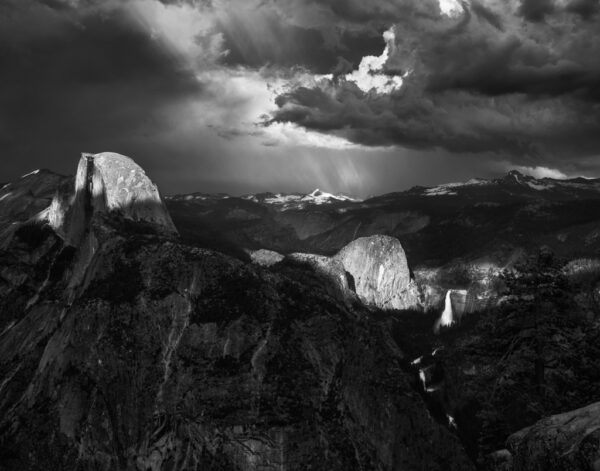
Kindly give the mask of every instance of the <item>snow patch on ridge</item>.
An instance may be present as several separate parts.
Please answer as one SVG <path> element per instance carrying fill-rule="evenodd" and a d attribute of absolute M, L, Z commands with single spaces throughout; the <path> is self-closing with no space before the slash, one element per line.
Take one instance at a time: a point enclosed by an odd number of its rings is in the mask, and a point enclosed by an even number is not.
<path fill-rule="evenodd" d="M 337 201 L 358 201 L 353 198 L 343 195 L 336 195 L 329 193 L 316 189 L 311 193 L 302 197 L 301 201 L 306 201 L 310 202 L 314 204 L 325 204 Z"/>
<path fill-rule="evenodd" d="M 301 194 L 295 193 L 291 194 L 279 193 L 264 197 L 260 195 L 246 195 L 241 198 L 255 202 L 280 206 L 282 210 L 293 209 L 303 209 L 308 205 L 321 205 L 345 202 L 357 202 L 361 200 L 342 194 L 333 194 L 317 189 L 308 194 Z"/>
<path fill-rule="evenodd" d="M 538 191 L 548 190 L 553 188 L 556 186 L 552 184 L 542 183 L 527 182 L 527 185 L 531 188 Z"/>
<path fill-rule="evenodd" d="M 444 184 L 434 187 L 425 189 L 423 193 L 427 196 L 453 196 L 458 194 L 455 189 L 468 186 L 476 186 L 487 185 L 491 183 L 489 180 L 474 178 L 464 182 L 457 182 Z"/>
<path fill-rule="evenodd" d="M 21 179 L 38 174 L 39 174 L 41 170 L 39 169 L 37 169 L 31 172 L 21 176 Z"/>

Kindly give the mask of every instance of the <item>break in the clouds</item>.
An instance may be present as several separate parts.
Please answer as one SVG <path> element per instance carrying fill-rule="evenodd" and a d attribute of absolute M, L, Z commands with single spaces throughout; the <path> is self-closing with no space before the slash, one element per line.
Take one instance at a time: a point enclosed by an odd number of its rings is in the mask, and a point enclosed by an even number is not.
<path fill-rule="evenodd" d="M 68 172 L 78 152 L 112 150 L 136 156 L 169 191 L 216 189 L 224 191 L 303 190 L 319 185 L 333 191 L 379 193 L 411 185 L 496 173 L 508 167 L 543 169 L 546 175 L 600 174 L 600 0 L 211 0 L 6 0 L 0 3 L 0 136 L 3 180 L 40 165 Z"/>

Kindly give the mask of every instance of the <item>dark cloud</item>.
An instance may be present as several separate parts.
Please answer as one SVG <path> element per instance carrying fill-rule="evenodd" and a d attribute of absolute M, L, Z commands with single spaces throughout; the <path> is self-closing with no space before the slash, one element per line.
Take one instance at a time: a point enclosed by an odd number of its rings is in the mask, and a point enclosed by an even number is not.
<path fill-rule="evenodd" d="M 557 160 L 561 155 L 572 159 L 600 153 L 600 66 L 589 59 L 600 54 L 600 43 L 591 25 L 573 23 L 567 20 L 553 29 L 542 26 L 515 35 L 514 28 L 520 28 L 518 19 L 511 17 L 509 10 L 496 11 L 474 1 L 461 18 L 432 25 L 429 20 L 396 23 L 397 42 L 387 65 L 395 70 L 412 70 L 401 89 L 391 94 L 366 93 L 351 82 L 339 81 L 310 88 L 300 88 L 281 95 L 277 102 L 279 109 L 272 118 L 275 122 L 293 122 L 311 130 L 344 137 L 356 143 L 369 146 L 395 145 L 417 149 L 442 149 L 464 153 L 497 152 L 520 161 Z M 539 23 L 553 11 L 553 4 L 523 1 L 517 13 Z M 514 30 L 509 34 L 506 23 Z"/>
<path fill-rule="evenodd" d="M 356 64 L 354 64 L 343 57 L 339 57 L 337 63 L 331 72 L 336 80 L 340 75 L 345 75 L 351 72 L 356 68 Z"/>
<path fill-rule="evenodd" d="M 504 25 L 502 19 L 500 15 L 494 12 L 478 1 L 474 0 L 471 5 L 472 11 L 480 18 L 484 20 L 498 30 L 503 31 L 504 29 Z"/>
<path fill-rule="evenodd" d="M 105 149 L 131 149 L 131 141 L 152 135 L 156 130 L 165 128 L 163 109 L 173 103 L 201 93 L 201 89 L 192 71 L 185 68 L 171 55 L 157 45 L 153 39 L 121 11 L 77 18 L 76 22 L 58 20 L 41 9 L 38 17 L 54 25 L 53 32 L 41 36 L 18 27 L 11 41 L 0 41 L 0 67 L 1 72 L 0 103 L 0 145 L 3 155 L 11 157 L 2 163 L 4 171 L 9 172 L 10 166 L 41 158 L 51 160 L 55 168 L 69 170 L 79 151 Z"/>
<path fill-rule="evenodd" d="M 260 68 L 267 65 L 287 68 L 300 66 L 321 74 L 334 72 L 338 66 L 341 59 L 355 67 L 365 55 L 378 54 L 385 45 L 381 35 L 382 31 L 373 31 L 369 29 L 362 31 L 347 30 L 340 33 L 332 43 L 328 43 L 323 31 L 315 28 L 307 28 L 283 23 L 273 12 L 266 12 L 260 20 L 264 25 L 262 33 L 258 38 L 256 30 L 250 29 L 243 18 L 229 18 L 229 22 L 221 26 L 225 42 L 225 47 L 229 52 L 222 62 L 233 67 L 239 65 L 255 68 Z"/>
<path fill-rule="evenodd" d="M 421 2 L 417 2 L 402 0 L 391 2 L 387 0 L 373 0 L 369 1 L 357 0 L 308 0 L 322 7 L 329 8 L 334 15 L 342 19 L 353 22 L 362 24 L 372 21 L 380 21 L 388 24 L 406 17 L 416 15 L 421 16 L 432 15 L 436 4 L 430 0 L 424 0 Z"/>
<path fill-rule="evenodd" d="M 345 137 L 355 143 L 370 146 L 394 146 L 422 150 L 441 148 L 456 153 L 496 153 L 516 162 L 534 165 L 545 162 L 565 164 L 570 161 L 597 154 L 600 147 L 600 122 L 597 107 L 580 105 L 567 98 L 560 105 L 553 102 L 533 103 L 516 96 L 499 104 L 482 103 L 482 99 L 461 93 L 447 93 L 429 97 L 405 91 L 392 96 L 380 96 L 364 94 L 351 83 L 346 83 L 331 93 L 320 89 L 300 88 L 280 97 L 278 103 L 281 107 L 274 120 L 295 122 L 314 131 Z M 580 115 L 588 115 L 582 120 Z"/>
<path fill-rule="evenodd" d="M 465 96 L 441 95 L 434 101 L 408 90 L 393 95 L 381 96 L 364 93 L 352 83 L 346 82 L 340 87 L 329 90 L 300 88 L 279 97 L 277 103 L 281 107 L 274 120 L 294 122 L 314 131 L 337 134 L 355 143 L 370 146 L 383 146 L 398 145 L 414 149 L 444 148 L 454 152 L 481 152 L 501 149 L 522 153 L 536 152 L 523 133 L 526 129 L 519 129 L 515 126 L 501 129 L 503 118 L 502 113 L 481 113 L 477 106 Z"/>
<path fill-rule="evenodd" d="M 567 4 L 553 0 L 521 0 L 519 12 L 526 20 L 533 22 L 541 22 L 545 20 L 547 16 L 565 11 L 569 13 L 577 14 L 583 19 L 588 20 L 594 17 L 600 9 L 600 0 L 570 0 Z"/>
<path fill-rule="evenodd" d="M 544 20 L 546 16 L 556 11 L 555 0 L 521 0 L 519 12 L 523 17 L 529 21 L 535 22 L 539 22 Z"/>
<path fill-rule="evenodd" d="M 433 92 L 451 89 L 460 89 L 490 96 L 498 96 L 517 93 L 525 94 L 531 97 L 542 96 L 555 96 L 572 93 L 581 95 L 583 99 L 599 100 L 598 87 L 600 83 L 600 67 L 595 69 L 568 59 L 552 57 L 546 50 L 533 44 L 528 44 L 516 37 L 510 37 L 502 41 L 490 41 L 484 38 L 475 48 L 468 38 L 449 43 L 442 53 L 433 55 L 428 60 L 429 65 L 436 64 L 429 72 L 428 89 Z"/>
<path fill-rule="evenodd" d="M 600 10 L 600 0 L 572 0 L 566 7 L 567 11 L 576 14 L 580 15 L 584 19 L 590 19 L 596 15 Z"/>
<path fill-rule="evenodd" d="M 339 57 L 356 67 L 365 55 L 379 55 L 384 45 L 381 34 L 397 21 L 432 21 L 440 16 L 438 0 L 393 0 L 231 0 L 224 9 L 219 28 L 223 32 L 229 53 L 225 59 L 225 64 L 247 66 L 258 68 L 267 65 L 278 65 L 282 67 L 302 66 L 317 73 L 334 73 L 339 64 Z M 494 24 L 500 26 L 496 17 L 484 7 L 479 7 L 478 14 Z"/>

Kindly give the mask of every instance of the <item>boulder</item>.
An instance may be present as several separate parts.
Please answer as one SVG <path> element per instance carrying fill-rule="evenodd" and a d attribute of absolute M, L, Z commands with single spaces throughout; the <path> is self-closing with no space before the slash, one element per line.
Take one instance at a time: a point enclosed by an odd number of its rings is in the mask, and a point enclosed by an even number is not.
<path fill-rule="evenodd" d="M 259 249 L 261 250 L 250 251 L 250 257 L 253 263 L 262 266 L 267 267 L 272 266 L 280 262 L 284 259 L 283 255 L 277 252 L 269 250 L 263 249 Z"/>
<path fill-rule="evenodd" d="M 346 246 L 334 257 L 341 262 L 345 270 L 352 276 L 356 293 L 366 305 L 373 306 L 386 310 L 399 310 L 417 308 L 421 305 L 417 287 L 412 278 L 405 253 L 399 240 L 389 236 L 378 235 L 357 239 Z"/>
<path fill-rule="evenodd" d="M 513 458 L 511 453 L 507 449 L 503 449 L 490 454 L 486 457 L 485 462 L 485 469 L 492 471 L 512 471 L 513 467 Z"/>
<path fill-rule="evenodd" d="M 600 402 L 576 410 L 548 417 L 510 436 L 507 441 L 507 447 L 511 455 L 510 459 L 503 460 L 503 467 L 490 468 L 514 471 L 559 471 L 600 470 Z M 511 462 L 511 467 L 505 467 Z"/>

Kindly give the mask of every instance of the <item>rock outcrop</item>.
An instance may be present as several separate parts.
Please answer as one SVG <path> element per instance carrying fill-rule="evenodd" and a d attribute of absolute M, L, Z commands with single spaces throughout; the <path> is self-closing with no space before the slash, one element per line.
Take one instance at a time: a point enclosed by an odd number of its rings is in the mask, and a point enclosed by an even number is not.
<path fill-rule="evenodd" d="M 280 262 L 285 258 L 284 255 L 274 251 L 263 249 L 259 249 L 261 250 L 249 251 L 252 262 L 258 265 L 266 267 L 272 266 Z"/>
<path fill-rule="evenodd" d="M 345 270 L 352 276 L 356 293 L 366 305 L 373 306 L 386 310 L 398 310 L 418 308 L 420 304 L 418 289 L 412 278 L 405 253 L 399 240 L 389 236 L 378 235 L 356 239 L 345 247 L 336 255 L 335 259 L 341 262 Z"/>
<path fill-rule="evenodd" d="M 286 256 L 284 260 L 284 264 L 299 267 L 307 267 L 321 280 L 321 284 L 324 290 L 331 296 L 343 303 L 351 305 L 355 302 L 360 302 L 355 292 L 354 280 L 344 267 L 340 261 L 334 258 L 313 254 L 297 253 L 293 253 Z"/>
<path fill-rule="evenodd" d="M 52 228 L 65 239 L 69 245 L 79 245 L 94 216 L 104 214 L 116 214 L 125 219 L 149 224 L 164 233 L 172 235 L 178 233 L 162 200 L 157 187 L 147 176 L 143 169 L 131 159 L 117 153 L 108 153 L 93 154 L 82 154 L 76 174 L 74 192 L 66 191 L 58 191 L 50 206 L 40 217 L 48 221 Z"/>
<path fill-rule="evenodd" d="M 6 223 L 22 222 L 26 221 L 33 217 L 49 205 L 58 187 L 66 182 L 72 181 L 72 177 L 67 177 L 44 169 L 40 169 L 23 176 L 19 179 L 4 185 L 0 188 L 0 230 Z"/>
<path fill-rule="evenodd" d="M 600 469 L 600 402 L 580 409 L 542 419 L 531 427 L 522 430 L 510 436 L 507 441 L 507 450 L 495 453 L 490 458 L 493 470 L 519 471 L 570 471 L 591 470 L 595 471 Z"/>

